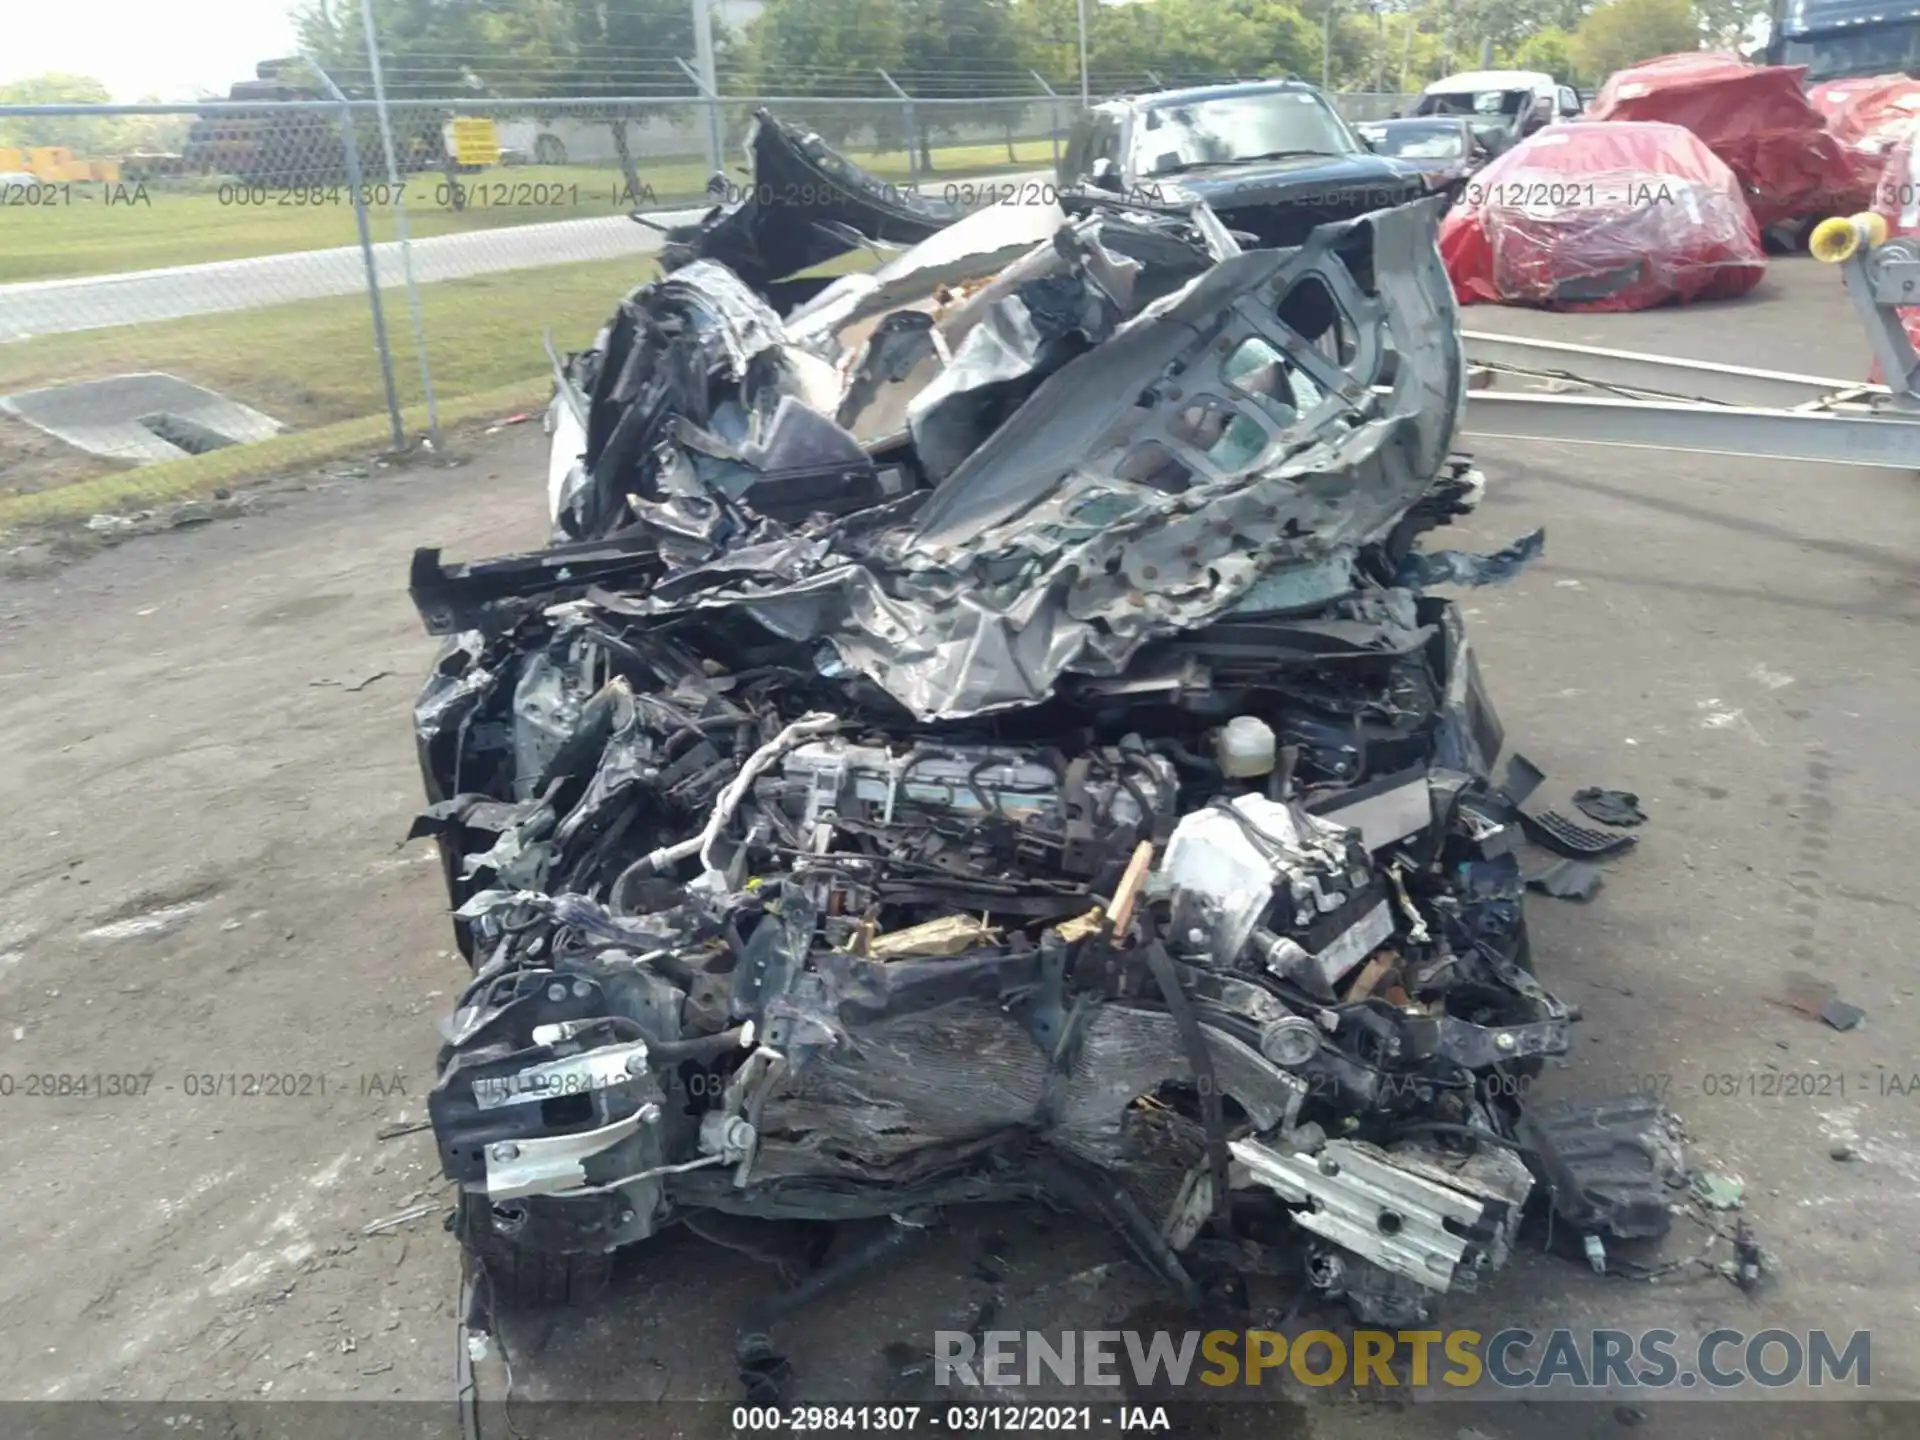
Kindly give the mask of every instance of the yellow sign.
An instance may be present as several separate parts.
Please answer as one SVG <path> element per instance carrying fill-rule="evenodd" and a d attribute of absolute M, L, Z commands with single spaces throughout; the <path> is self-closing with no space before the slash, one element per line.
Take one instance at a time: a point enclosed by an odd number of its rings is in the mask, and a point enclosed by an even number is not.
<path fill-rule="evenodd" d="M 455 117 L 449 125 L 454 160 L 461 166 L 490 167 L 499 163 L 501 151 L 497 128 L 493 120 L 483 117 Z"/>

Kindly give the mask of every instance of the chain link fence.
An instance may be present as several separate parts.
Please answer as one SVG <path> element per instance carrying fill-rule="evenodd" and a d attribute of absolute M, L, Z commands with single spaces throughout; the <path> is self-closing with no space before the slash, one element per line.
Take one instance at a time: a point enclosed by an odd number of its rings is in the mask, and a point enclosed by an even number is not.
<path fill-rule="evenodd" d="M 238 86 L 224 102 L 158 107 L 0 107 L 0 525 L 176 497 L 234 479 L 411 446 L 473 422 L 537 414 L 549 387 L 548 337 L 560 353 L 586 345 L 621 295 L 651 275 L 660 237 L 627 217 L 638 209 L 670 224 L 699 214 L 716 152 L 735 173 L 757 108 L 816 131 L 851 159 L 890 180 L 934 190 L 981 176 L 1050 175 L 1079 109 L 1078 98 L 1048 94 L 965 100 L 947 98 L 393 99 L 384 104 L 334 91 L 326 78 L 272 73 Z M 1402 109 L 1406 96 L 1332 96 L 1350 120 Z"/>

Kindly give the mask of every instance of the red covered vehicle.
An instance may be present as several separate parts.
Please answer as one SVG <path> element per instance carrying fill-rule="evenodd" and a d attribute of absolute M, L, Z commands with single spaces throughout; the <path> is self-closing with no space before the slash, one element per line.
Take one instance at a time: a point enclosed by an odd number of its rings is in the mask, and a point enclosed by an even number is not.
<path fill-rule="evenodd" d="M 1906 80 L 1905 76 L 1890 74 L 1876 75 L 1857 75 L 1809 84 L 1806 91 L 1808 101 L 1832 130 L 1856 99 L 1891 81 Z"/>
<path fill-rule="evenodd" d="M 1515 146 L 1477 174 L 1441 225 L 1439 245 L 1456 294 L 1463 303 L 1483 300 L 1582 311 L 1624 311 L 1704 298 L 1728 298 L 1750 291 L 1765 274 L 1760 230 L 1734 175 L 1696 136 L 1674 124 L 1580 122 L 1550 126 Z"/>
<path fill-rule="evenodd" d="M 1920 116 L 1920 80 L 1900 73 L 1867 77 L 1854 77 L 1813 85 L 1808 92 L 1808 100 L 1823 117 L 1837 140 L 1870 168 L 1877 170 L 1895 144 Z"/>
<path fill-rule="evenodd" d="M 1738 177 L 1754 215 L 1763 228 L 1795 219 L 1844 213 L 1867 203 L 1878 167 L 1864 164 L 1838 141 L 1802 89 L 1804 66 L 1755 66 L 1727 53 L 1696 52 L 1660 57 L 1612 74 L 1589 107 L 1588 118 L 1604 121 L 1654 121 L 1680 125 L 1698 136 Z"/>

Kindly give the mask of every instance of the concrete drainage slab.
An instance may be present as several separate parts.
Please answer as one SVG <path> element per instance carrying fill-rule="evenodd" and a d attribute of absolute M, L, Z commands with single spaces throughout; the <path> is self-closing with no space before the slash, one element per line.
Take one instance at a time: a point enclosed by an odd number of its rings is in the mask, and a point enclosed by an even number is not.
<path fill-rule="evenodd" d="M 287 428 L 268 415 L 172 375 L 151 371 L 0 395 L 1 410 L 70 445 L 96 455 L 145 465 L 269 438 Z"/>

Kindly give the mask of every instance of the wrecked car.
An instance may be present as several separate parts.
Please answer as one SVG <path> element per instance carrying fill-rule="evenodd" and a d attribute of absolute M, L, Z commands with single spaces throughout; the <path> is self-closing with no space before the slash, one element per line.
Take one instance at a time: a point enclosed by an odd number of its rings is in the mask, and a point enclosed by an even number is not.
<path fill-rule="evenodd" d="M 1075 124 L 1056 174 L 1062 191 L 1100 191 L 1144 205 L 1182 210 L 1203 202 L 1229 227 L 1253 235 L 1262 246 L 1298 245 L 1314 226 L 1411 201 L 1428 192 L 1421 171 L 1370 151 L 1316 88 L 1296 79 L 1203 87 L 1136 96 L 1095 105 Z"/>
<path fill-rule="evenodd" d="M 827 280 L 794 276 L 858 248 L 879 244 L 910 245 L 929 238 L 961 217 L 964 209 L 949 201 L 885 181 L 846 160 L 813 132 L 786 122 L 762 108 L 755 112 L 745 141 L 752 183 L 740 187 L 722 171 L 710 179 L 707 192 L 716 202 L 694 224 L 665 227 L 639 211 L 629 218 L 664 235 L 661 266 L 671 271 L 697 258 L 715 259 L 780 310 L 800 302 L 826 286 Z"/>
<path fill-rule="evenodd" d="M 1519 1110 L 1527 1076 L 1567 1048 L 1571 1014 L 1533 972 L 1516 844 L 1527 786 L 1491 778 L 1504 739 L 1457 606 L 1429 587 L 1499 580 L 1540 552 L 1539 534 L 1492 558 L 1421 545 L 1476 502 L 1480 477 L 1449 450 L 1466 391 L 1453 298 L 1435 246 L 1438 198 L 1317 226 L 1291 247 L 1250 249 L 1204 204 L 1175 214 L 1093 197 L 1067 207 L 1010 203 L 975 212 L 870 272 L 842 276 L 786 310 L 705 254 L 628 294 L 593 345 L 560 368 L 548 548 L 464 564 L 417 552 L 411 595 L 444 648 L 415 706 L 420 756 L 459 946 L 473 971 L 446 1023 L 429 1114 L 468 1256 L 502 1301 L 564 1300 L 605 1273 L 608 1255 L 680 1225 L 717 1239 L 868 1227 L 856 1264 L 911 1242 L 945 1206 L 1036 1199 L 1095 1216 L 1191 1303 L 1249 1268 L 1274 1267 L 1374 1323 L 1408 1324 L 1505 1261 L 1536 1185 L 1574 1195 L 1594 1230 L 1655 1224 L 1664 1144 L 1648 1111 L 1617 1120 L 1648 1161 L 1626 1179 L 1615 1130 Z M 844 1271 L 826 1267 L 742 1324 L 740 1373 L 760 1396 L 783 1372 L 767 1326 Z"/>

